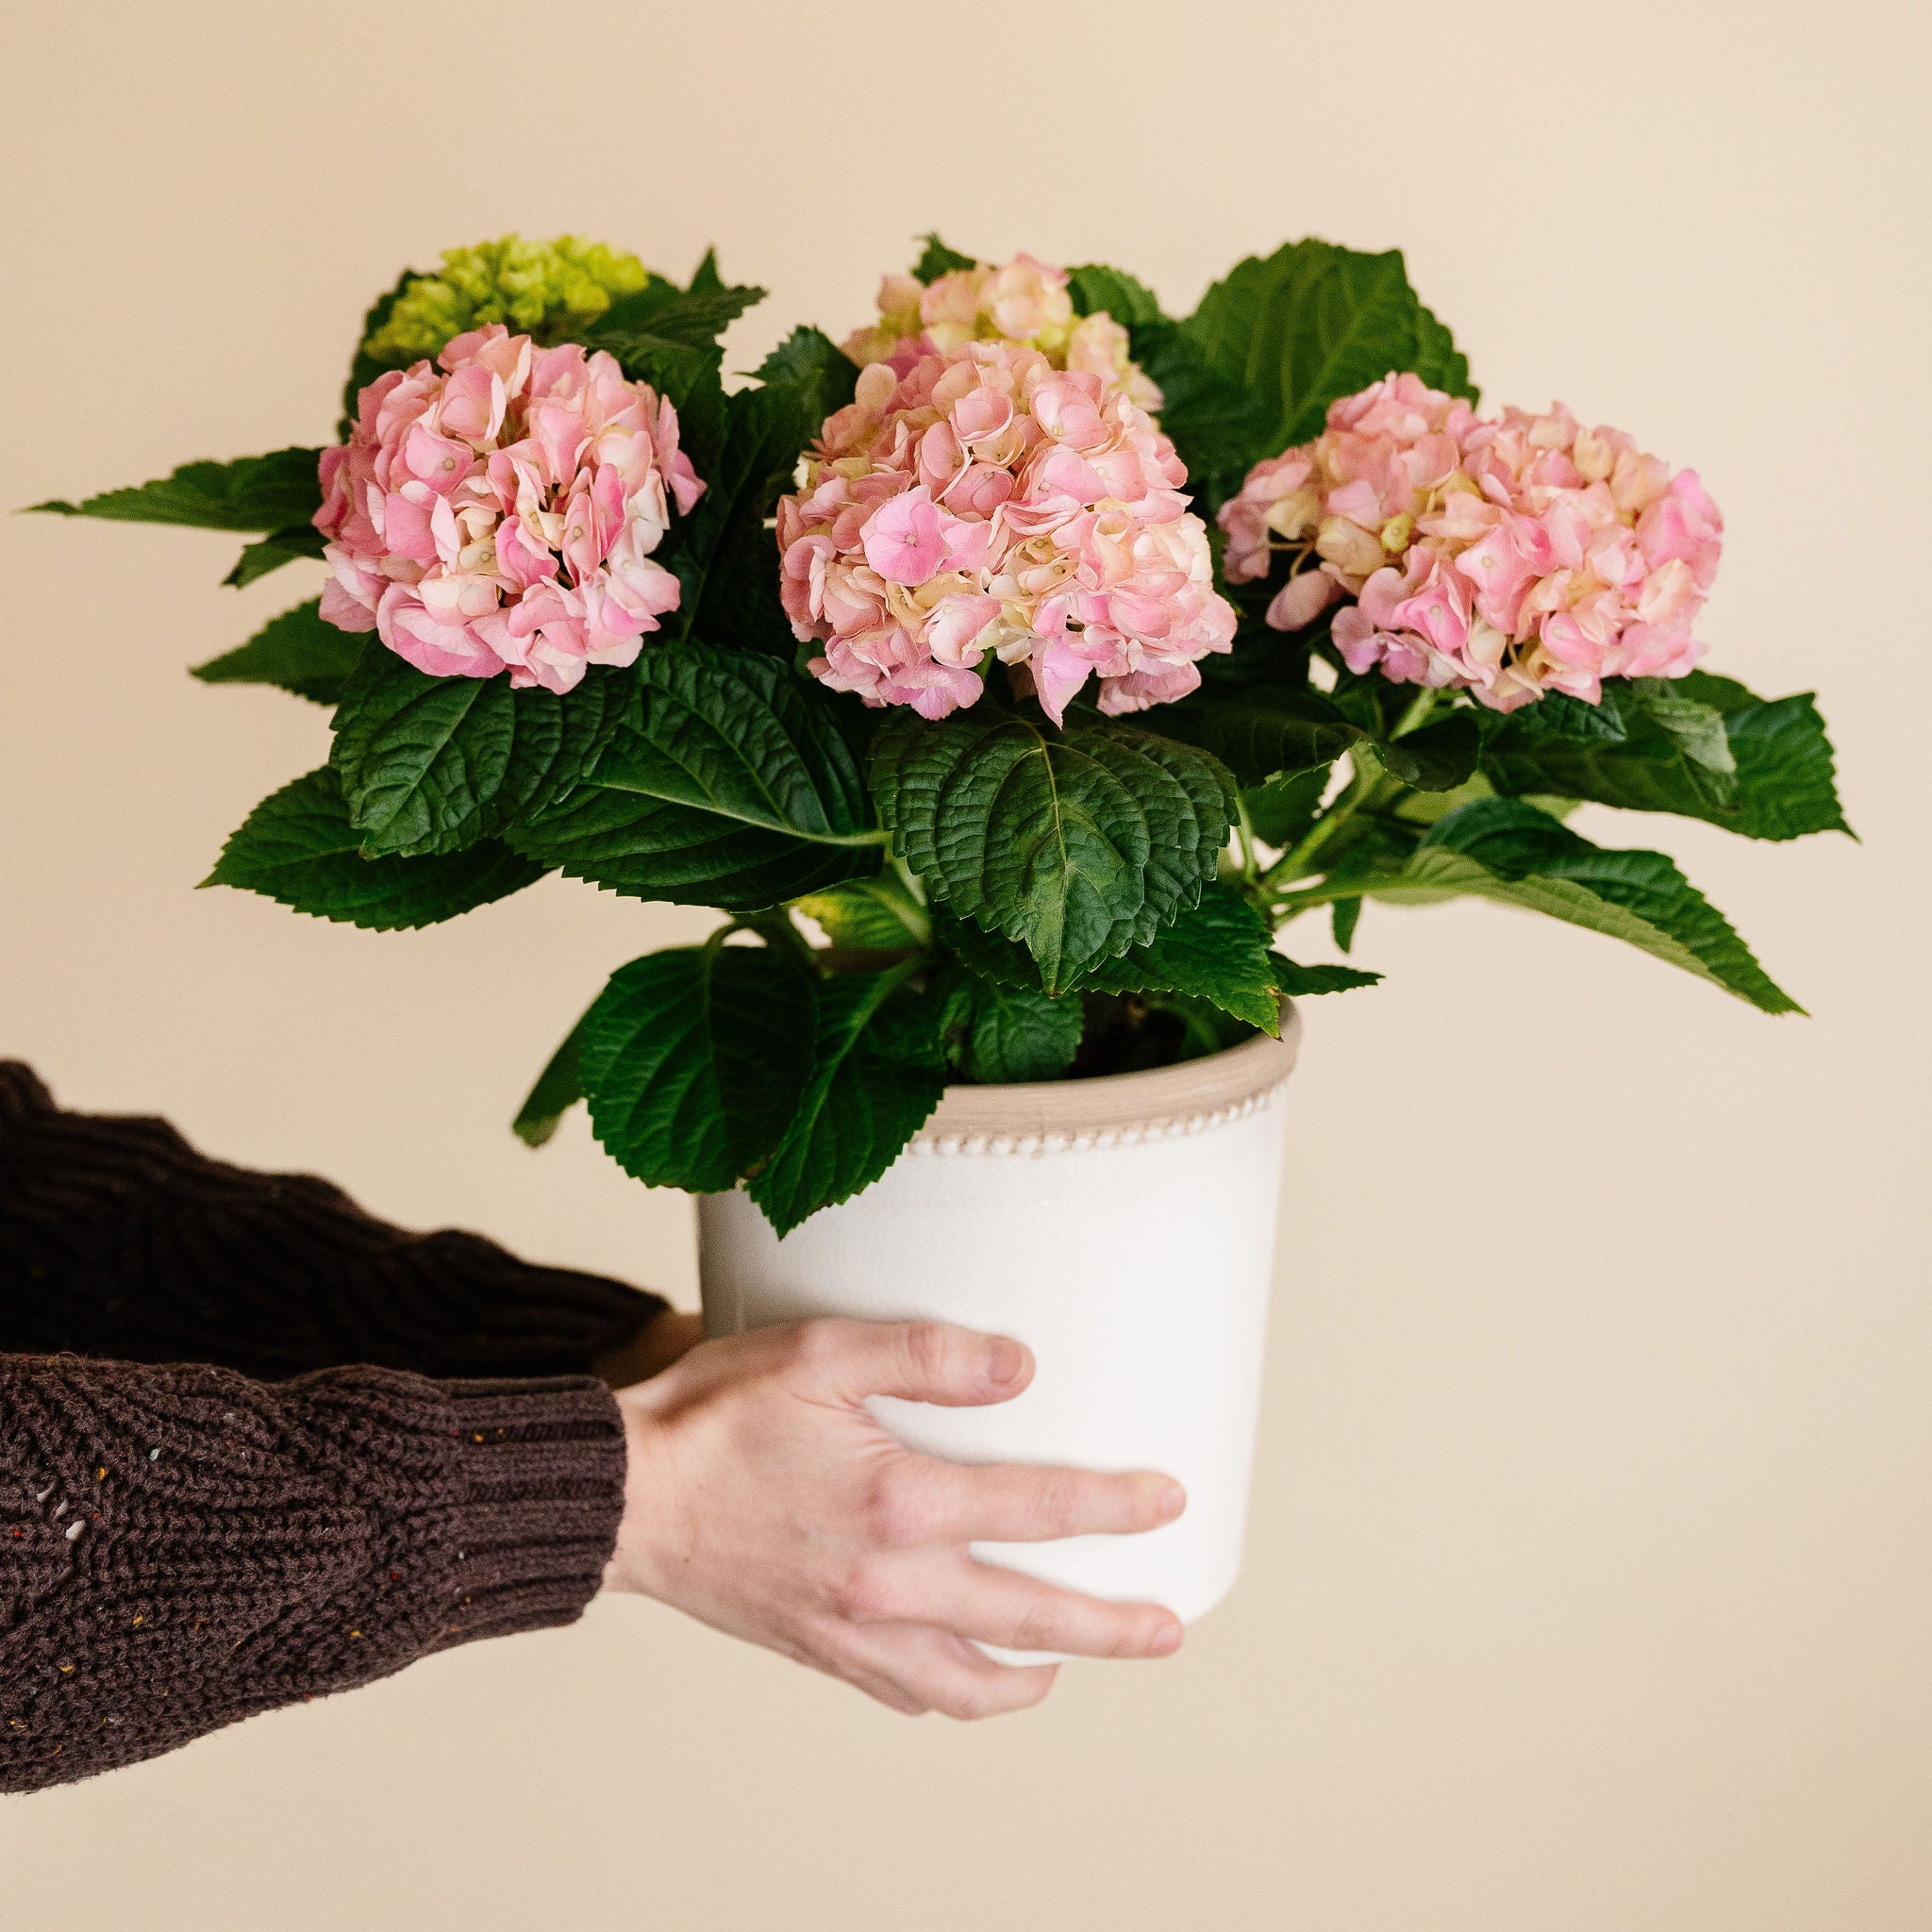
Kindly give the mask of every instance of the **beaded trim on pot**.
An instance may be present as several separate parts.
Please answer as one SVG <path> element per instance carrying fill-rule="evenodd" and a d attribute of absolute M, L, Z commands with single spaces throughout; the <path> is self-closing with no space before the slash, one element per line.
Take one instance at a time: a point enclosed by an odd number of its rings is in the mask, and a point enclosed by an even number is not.
<path fill-rule="evenodd" d="M 1135 1073 L 1075 1081 L 948 1087 L 939 1108 L 910 1141 L 908 1151 L 919 1154 L 1026 1156 L 1125 1146 L 1195 1135 L 1246 1116 L 1270 1105 L 1294 1066 L 1300 1035 L 1299 1014 L 1285 1001 L 1279 1039 L 1257 1035 L 1238 1047 L 1202 1059 Z"/>
<path fill-rule="evenodd" d="M 1151 1141 L 1182 1138 L 1211 1130 L 1271 1107 L 1282 1089 L 1278 1085 L 1232 1105 L 1199 1113 L 1084 1130 L 1034 1133 L 951 1133 L 923 1129 L 909 1141 L 908 1152 L 923 1155 L 1015 1156 L 1031 1157 L 1135 1145 Z"/>

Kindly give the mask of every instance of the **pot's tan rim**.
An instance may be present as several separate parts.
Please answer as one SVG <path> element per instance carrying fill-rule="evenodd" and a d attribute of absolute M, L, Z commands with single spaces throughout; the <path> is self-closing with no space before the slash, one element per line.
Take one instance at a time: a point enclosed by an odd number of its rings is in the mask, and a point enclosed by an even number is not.
<path fill-rule="evenodd" d="M 933 1145 L 996 1139 L 1000 1141 L 1143 1133 L 1151 1129 L 1184 1131 L 1190 1126 L 1247 1112 L 1287 1080 L 1295 1064 L 1301 1035 L 1301 1016 L 1292 1002 L 1283 1001 L 1280 1038 L 1261 1035 L 1217 1055 L 1157 1069 L 1082 1079 L 991 1086 L 948 1085 L 938 1108 L 914 1137 L 915 1143 Z"/>

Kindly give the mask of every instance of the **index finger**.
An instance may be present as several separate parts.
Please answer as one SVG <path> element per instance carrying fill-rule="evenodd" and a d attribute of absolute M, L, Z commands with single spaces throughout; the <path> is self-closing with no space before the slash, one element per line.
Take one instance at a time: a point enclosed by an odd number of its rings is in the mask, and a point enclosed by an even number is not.
<path fill-rule="evenodd" d="M 1186 1509 L 1186 1491 L 1172 1477 L 1156 1472 L 1101 1473 L 1067 1467 L 1011 1463 L 963 1464 L 909 1453 L 890 1472 L 885 1489 L 884 1529 L 888 1542 L 901 1546 L 993 1541 L 1041 1541 L 1087 1534 L 1138 1534 L 1175 1520 Z"/>

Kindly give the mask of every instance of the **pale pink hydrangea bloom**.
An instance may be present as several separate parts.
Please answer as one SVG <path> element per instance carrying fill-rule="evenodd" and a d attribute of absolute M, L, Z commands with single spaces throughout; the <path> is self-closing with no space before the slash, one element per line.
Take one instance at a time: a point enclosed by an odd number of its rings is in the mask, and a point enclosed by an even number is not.
<path fill-rule="evenodd" d="M 901 376 L 924 354 L 947 354 L 973 341 L 1002 341 L 1039 350 L 1054 368 L 1096 375 L 1122 387 L 1143 409 L 1158 410 L 1163 399 L 1159 389 L 1130 358 L 1128 331 L 1103 309 L 1082 318 L 1074 315 L 1066 272 L 1023 253 L 1010 262 L 949 273 L 924 286 L 911 275 L 890 274 L 882 278 L 877 302 L 880 321 L 856 332 L 842 344 L 845 354 L 862 366 L 888 361 Z"/>
<path fill-rule="evenodd" d="M 1198 686 L 1197 658 L 1230 647 L 1235 612 L 1214 590 L 1206 526 L 1187 510 L 1186 472 L 1171 442 L 1122 389 L 1093 372 L 1058 370 L 1037 349 L 970 339 L 945 354 L 923 354 L 903 372 L 878 361 L 861 371 L 855 403 L 827 419 L 808 461 L 805 486 L 777 504 L 782 595 L 797 637 L 825 644 L 811 671 L 831 688 L 858 691 L 869 705 L 906 704 L 935 720 L 979 698 L 987 658 L 1003 660 L 1056 722 L 1091 675 L 1099 677 L 1099 708 L 1116 715 L 1178 697 Z"/>
<path fill-rule="evenodd" d="M 508 667 L 512 685 L 570 691 L 591 664 L 630 664 L 661 615 L 678 607 L 679 581 L 650 557 L 668 526 L 670 497 L 687 514 L 705 488 L 679 447 L 676 411 L 645 384 L 627 381 L 611 356 L 569 343 L 544 350 L 493 324 L 452 340 L 436 359 L 387 374 L 362 391 L 350 440 L 321 455 L 324 505 L 314 517 L 331 573 L 320 614 L 346 631 L 376 630 L 386 646 L 431 675 L 493 676 Z"/>
<path fill-rule="evenodd" d="M 1690 469 L 1674 474 L 1620 430 L 1583 428 L 1560 404 L 1541 416 L 1511 408 L 1491 419 L 1405 373 L 1332 405 L 1321 438 L 1257 465 L 1219 515 L 1228 538 L 1224 569 L 1235 583 L 1265 576 L 1278 549 L 1320 562 L 1291 576 L 1270 605 L 1266 620 L 1277 629 L 1300 629 L 1343 595 L 1357 599 L 1333 618 L 1333 641 L 1352 671 L 1377 666 L 1391 681 L 1469 689 L 1483 705 L 1506 712 L 1555 690 L 1595 704 L 1605 676 L 1681 676 L 1704 652 L 1691 631 L 1721 558 L 1723 519 Z"/>

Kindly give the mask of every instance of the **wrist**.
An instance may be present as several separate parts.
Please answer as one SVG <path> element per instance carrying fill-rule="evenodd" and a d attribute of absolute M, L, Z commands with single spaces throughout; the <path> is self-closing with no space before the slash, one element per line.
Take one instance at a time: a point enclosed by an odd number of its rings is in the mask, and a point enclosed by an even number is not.
<path fill-rule="evenodd" d="M 625 1459 L 622 1513 L 611 1553 L 603 1574 L 602 1589 L 662 1598 L 661 1566 L 655 1548 L 657 1529 L 673 1506 L 669 1489 L 661 1474 L 660 1439 L 664 1424 L 638 1389 L 623 1389 L 614 1396 L 622 1423 Z"/>

